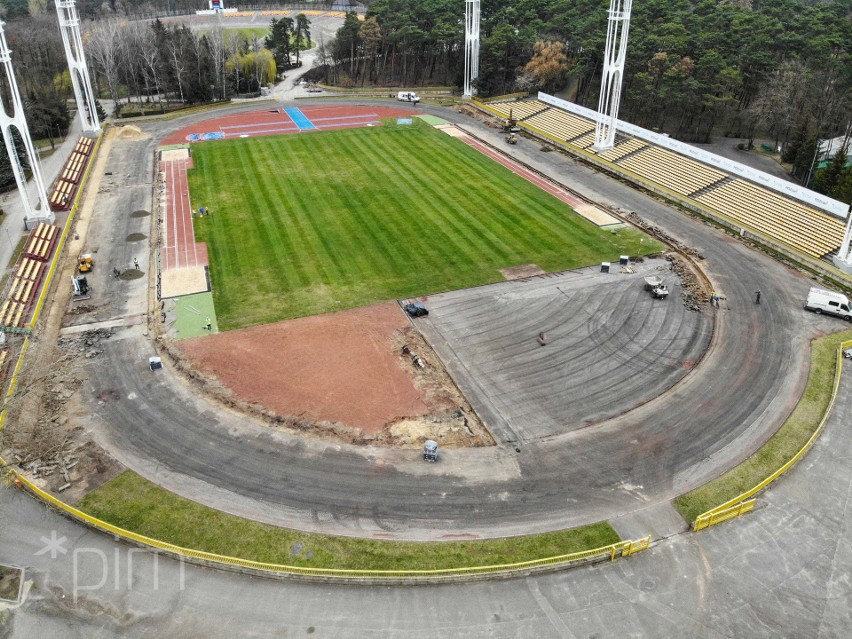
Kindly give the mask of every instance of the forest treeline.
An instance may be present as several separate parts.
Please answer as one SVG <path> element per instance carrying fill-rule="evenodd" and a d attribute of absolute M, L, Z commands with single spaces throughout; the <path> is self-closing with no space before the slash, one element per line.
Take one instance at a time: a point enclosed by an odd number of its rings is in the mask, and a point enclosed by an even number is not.
<path fill-rule="evenodd" d="M 852 0 L 645 0 L 634 3 L 619 117 L 690 142 L 704 142 L 716 134 L 738 137 L 750 144 L 756 136 L 782 147 L 797 176 L 813 178 L 812 164 L 818 141 L 842 134 L 852 119 Z M 200 35 L 185 28 L 117 18 L 138 11 L 180 11 L 205 6 L 204 0 L 150 0 L 146 2 L 77 0 L 80 13 L 98 18 L 85 24 L 89 60 L 100 88 L 120 105 L 130 101 L 205 101 L 254 90 L 281 69 L 281 48 L 270 51 L 264 38 L 238 40 L 212 31 Z M 539 90 L 555 93 L 594 109 L 597 105 L 609 0 L 483 0 L 478 94 L 484 96 Z M 348 14 L 334 39 L 319 48 L 320 69 L 314 75 L 341 86 L 388 86 L 461 85 L 464 55 L 464 0 L 369 0 L 362 15 Z M 28 24 L 14 43 L 15 57 L 28 67 L 26 96 L 33 106 L 35 126 L 42 136 L 61 121 L 68 89 L 51 0 L 3 0 L 11 34 L 19 21 Z M 16 21 L 12 5 L 28 7 Z M 274 0 L 268 6 L 291 6 Z"/>

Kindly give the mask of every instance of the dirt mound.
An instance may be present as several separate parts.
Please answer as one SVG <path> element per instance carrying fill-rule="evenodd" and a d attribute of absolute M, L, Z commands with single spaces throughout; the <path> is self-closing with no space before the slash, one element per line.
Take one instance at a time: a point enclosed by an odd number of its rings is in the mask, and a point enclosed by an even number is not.
<path fill-rule="evenodd" d="M 124 140 L 141 140 L 148 139 L 150 135 L 143 133 L 137 126 L 131 125 L 125 125 L 120 127 L 117 133 L 117 138 Z"/>

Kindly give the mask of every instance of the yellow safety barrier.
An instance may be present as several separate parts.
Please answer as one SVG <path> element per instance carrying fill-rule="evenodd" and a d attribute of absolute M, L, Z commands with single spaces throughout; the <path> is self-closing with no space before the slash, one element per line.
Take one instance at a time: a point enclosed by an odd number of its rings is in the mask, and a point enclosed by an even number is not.
<path fill-rule="evenodd" d="M 626 557 L 650 547 L 651 540 L 650 536 L 637 540 L 620 541 L 604 547 L 563 555 L 515 563 L 484 566 L 474 566 L 444 569 L 416 570 L 358 570 L 293 566 L 260 562 L 185 548 L 138 534 L 118 527 L 93 517 L 65 503 L 38 487 L 16 471 L 11 471 L 16 485 L 27 489 L 40 499 L 79 521 L 120 538 L 181 557 L 217 564 L 227 567 L 236 567 L 283 575 L 318 577 L 330 579 L 365 580 L 421 580 L 520 572 L 541 567 L 570 564 L 585 560 Z"/>
<path fill-rule="evenodd" d="M 698 516 L 693 523 L 693 530 L 697 531 L 738 516 L 752 510 L 756 500 L 750 499 L 781 476 L 803 457 L 820 435 L 830 415 L 835 402 L 841 377 L 843 361 L 843 350 L 852 345 L 852 341 L 841 342 L 836 355 L 836 362 L 835 377 L 829 404 L 817 428 L 808 440 L 796 454 L 776 471 L 751 489 Z"/>

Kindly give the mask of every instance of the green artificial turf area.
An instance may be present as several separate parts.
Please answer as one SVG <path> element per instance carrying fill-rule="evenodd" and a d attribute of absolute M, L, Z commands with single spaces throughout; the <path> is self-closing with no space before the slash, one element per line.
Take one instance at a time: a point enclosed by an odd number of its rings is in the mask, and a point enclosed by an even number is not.
<path fill-rule="evenodd" d="M 417 120 L 410 126 L 388 121 L 383 126 L 210 142 L 193 146 L 194 169 L 188 173 L 193 207 L 207 206 L 213 214 L 196 226 L 197 240 L 207 242 L 218 325 L 225 330 L 365 305 L 376 302 L 469 287 L 502 280 L 499 268 L 535 263 L 550 272 L 659 251 L 663 246 L 633 228 L 605 231 L 577 215 L 562 202 L 458 140 Z"/>
<path fill-rule="evenodd" d="M 609 523 L 603 522 L 579 528 L 527 536 L 475 541 L 433 542 L 402 542 L 329 536 L 274 527 L 223 513 L 174 495 L 128 470 L 115 479 L 94 490 L 83 499 L 78 508 L 95 517 L 136 533 L 183 547 L 244 559 L 286 565 L 344 569 L 403 570 L 424 570 L 499 565 L 540 559 L 604 547 L 621 540 Z"/>

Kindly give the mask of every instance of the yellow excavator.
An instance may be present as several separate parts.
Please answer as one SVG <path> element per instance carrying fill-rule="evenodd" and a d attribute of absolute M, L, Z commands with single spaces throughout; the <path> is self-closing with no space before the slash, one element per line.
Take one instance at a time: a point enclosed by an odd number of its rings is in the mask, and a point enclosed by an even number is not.
<path fill-rule="evenodd" d="M 86 253 L 88 254 L 81 254 L 78 258 L 78 269 L 80 273 L 86 273 L 91 271 L 94 265 L 92 254 Z"/>

